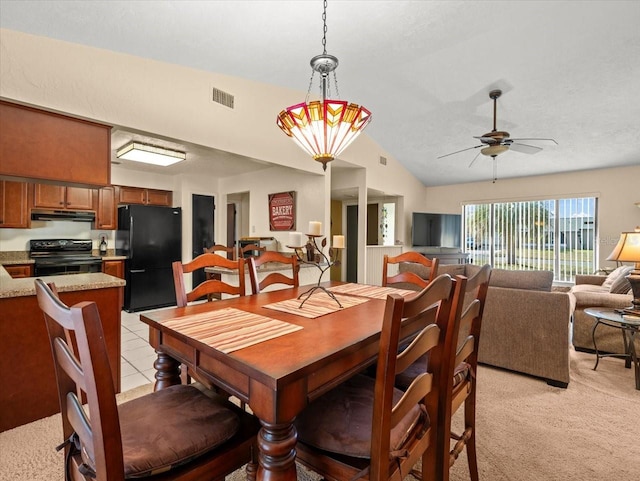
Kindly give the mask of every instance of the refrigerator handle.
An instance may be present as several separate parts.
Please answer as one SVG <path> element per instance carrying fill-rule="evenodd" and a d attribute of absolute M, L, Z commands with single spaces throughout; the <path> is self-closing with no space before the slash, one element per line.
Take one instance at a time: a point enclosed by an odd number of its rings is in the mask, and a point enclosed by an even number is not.
<path fill-rule="evenodd" d="M 128 253 L 129 259 L 133 259 L 133 229 L 134 219 L 130 212 L 129 216 L 130 218 L 129 232 L 128 230 L 129 238 L 129 249 Z"/>
<path fill-rule="evenodd" d="M 142 273 L 147 271 L 144 269 L 132 269 L 128 272 L 133 273 Z"/>

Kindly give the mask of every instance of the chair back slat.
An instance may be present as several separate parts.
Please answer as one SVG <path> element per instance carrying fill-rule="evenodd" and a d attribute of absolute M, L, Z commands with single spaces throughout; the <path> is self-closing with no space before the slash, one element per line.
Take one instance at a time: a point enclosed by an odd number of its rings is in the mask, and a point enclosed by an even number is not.
<path fill-rule="evenodd" d="M 413 251 L 409 251 L 396 256 L 391 256 L 385 255 L 383 259 L 382 286 L 387 286 L 393 284 L 406 283 L 415 285 L 418 289 L 423 289 L 432 281 L 436 278 L 439 261 L 439 258 L 428 258 L 423 254 Z M 389 277 L 388 270 L 388 264 L 399 264 L 401 263 L 411 263 L 418 264 L 430 269 L 428 278 L 426 279 L 410 271 L 401 272 Z"/>
<path fill-rule="evenodd" d="M 410 345 L 399 354 L 397 358 L 396 373 L 402 372 L 421 357 L 424 355 L 423 353 L 435 347 L 430 343 L 437 343 L 439 339 L 439 327 L 437 332 L 432 332 L 434 331 L 433 327 L 437 327 L 434 322 L 436 318 L 434 314 L 432 322 L 432 325 L 428 325 L 427 328 L 422 331 L 412 340 Z M 435 313 L 437 312 L 437 305 L 430 309 Z M 422 346 L 418 346 L 419 343 L 423 344 Z"/>
<path fill-rule="evenodd" d="M 208 248 L 203 248 L 203 253 L 212 253 L 225 252 L 227 255 L 227 259 L 232 260 L 236 260 L 238 256 L 237 253 L 237 248 L 234 246 L 227 246 L 220 244 L 216 244 Z"/>
<path fill-rule="evenodd" d="M 55 351 L 55 356 L 60 367 L 71 379 L 78 387 L 82 391 L 86 392 L 84 373 L 80 364 L 67 343 L 60 338 L 55 338 L 53 347 Z"/>
<path fill-rule="evenodd" d="M 95 453 L 93 439 L 93 432 L 90 421 L 84 409 L 75 393 L 67 393 L 67 418 L 73 429 L 80 439 L 81 440 L 81 444 L 88 454 L 91 459 L 95 459 Z"/>

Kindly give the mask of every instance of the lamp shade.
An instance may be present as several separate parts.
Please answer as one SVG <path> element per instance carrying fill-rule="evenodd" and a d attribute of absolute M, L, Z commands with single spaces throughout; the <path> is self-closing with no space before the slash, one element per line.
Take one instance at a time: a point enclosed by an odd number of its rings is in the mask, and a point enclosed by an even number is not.
<path fill-rule="evenodd" d="M 620 239 L 610 255 L 607 258 L 607 260 L 622 262 L 633 262 L 637 264 L 636 268 L 639 268 L 640 262 L 640 231 L 636 231 L 632 232 L 625 232 L 621 233 Z"/>
<path fill-rule="evenodd" d="M 326 163 L 335 159 L 355 139 L 371 120 L 371 112 L 365 108 L 346 101 L 326 99 L 322 101 L 314 101 L 297 104 L 284 109 L 278 116 L 277 124 L 284 133 L 290 137 L 303 149 L 317 161 L 321 162 L 326 171 Z"/>

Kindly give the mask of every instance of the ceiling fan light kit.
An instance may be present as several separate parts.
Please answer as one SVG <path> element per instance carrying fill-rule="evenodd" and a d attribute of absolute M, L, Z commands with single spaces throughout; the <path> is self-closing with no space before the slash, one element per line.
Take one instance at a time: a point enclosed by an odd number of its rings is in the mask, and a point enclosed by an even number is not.
<path fill-rule="evenodd" d="M 473 136 L 481 142 L 481 144 L 453 152 L 437 157 L 439 159 L 470 150 L 482 148 L 469 165 L 470 168 L 480 154 L 493 158 L 493 183 L 497 180 L 497 165 L 496 157 L 501 154 L 509 150 L 513 150 L 519 152 L 529 154 L 534 154 L 544 149 L 538 146 L 521 143 L 523 141 L 552 142 L 557 145 L 556 140 L 549 138 L 522 138 L 514 139 L 510 138 L 509 132 L 497 130 L 497 100 L 502 94 L 502 90 L 498 89 L 494 89 L 489 92 L 489 96 L 493 101 L 493 130 L 481 136 Z"/>

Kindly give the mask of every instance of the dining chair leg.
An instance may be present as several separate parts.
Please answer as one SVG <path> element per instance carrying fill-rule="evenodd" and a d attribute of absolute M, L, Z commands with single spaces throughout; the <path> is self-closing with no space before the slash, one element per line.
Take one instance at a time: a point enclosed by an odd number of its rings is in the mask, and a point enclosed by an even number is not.
<path fill-rule="evenodd" d="M 475 395 L 475 389 L 465 401 L 465 425 L 471 427 L 470 437 L 466 444 L 466 451 L 471 481 L 478 481 L 479 478 L 478 473 L 476 443 L 476 435 L 475 428 L 476 424 Z"/>

